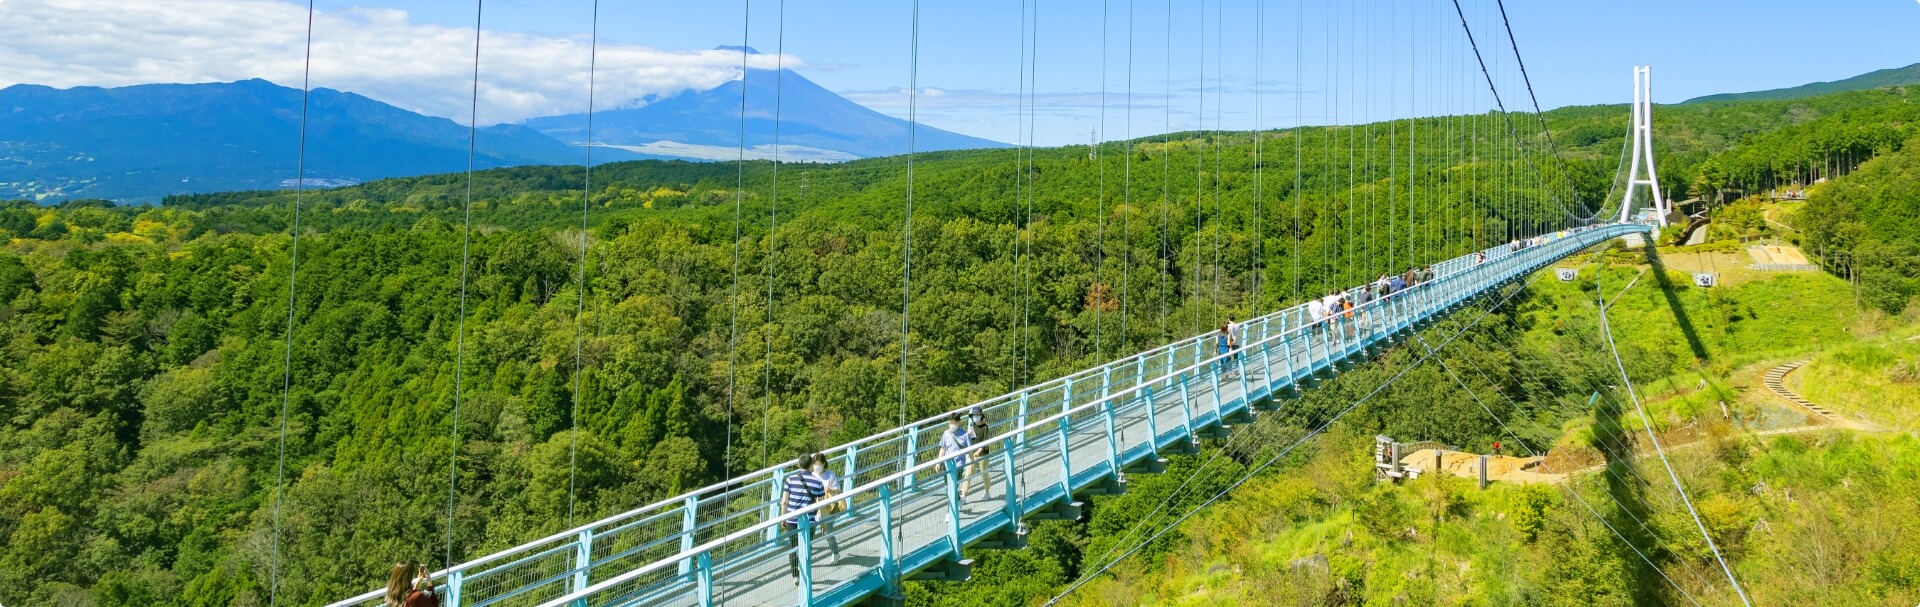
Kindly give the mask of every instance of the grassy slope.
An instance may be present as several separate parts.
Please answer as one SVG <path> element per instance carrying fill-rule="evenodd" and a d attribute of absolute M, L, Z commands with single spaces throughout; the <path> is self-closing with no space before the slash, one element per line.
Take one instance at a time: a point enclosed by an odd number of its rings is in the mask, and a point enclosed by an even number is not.
<path fill-rule="evenodd" d="M 1835 605 L 1910 605 L 1920 598 L 1920 503 L 1890 498 L 1920 491 L 1920 442 L 1907 435 L 1856 435 L 1833 432 L 1758 438 L 1728 430 L 1712 400 L 1732 400 L 1737 414 L 1752 416 L 1765 397 L 1754 383 L 1737 377 L 1759 364 L 1821 348 L 1818 364 L 1846 365 L 1847 374 L 1821 372 L 1810 397 L 1861 377 L 1891 377 L 1886 368 L 1911 363 L 1920 344 L 1892 339 L 1859 340 L 1895 322 L 1856 313 L 1847 283 L 1821 274 L 1783 274 L 1720 290 L 1692 288 L 1677 272 L 1665 290 L 1649 273 L 1608 311 L 1622 346 L 1664 353 L 1647 360 L 1670 360 L 1668 377 L 1640 384 L 1660 428 L 1701 427 L 1707 439 L 1674 450 L 1675 463 L 1717 538 L 1733 556 L 1737 573 L 1758 604 Z M 1628 605 L 1684 602 L 1561 488 L 1501 486 L 1482 492 L 1459 480 L 1376 486 L 1365 481 L 1368 440 L 1338 430 L 1319 441 L 1320 452 L 1300 468 L 1257 480 L 1233 494 L 1231 506 L 1211 508 L 1180 529 L 1188 539 L 1160 563 L 1131 563 L 1074 595 L 1077 604 L 1204 605 L 1299 604 Z M 1626 503 L 1663 540 L 1651 555 L 1704 605 L 1731 604 L 1723 582 L 1654 460 L 1637 459 L 1604 473 L 1580 476 L 1580 494 L 1642 548 L 1657 545 L 1621 510 Z M 1529 313 L 1540 321 L 1525 338 L 1574 345 L 1563 333 L 1591 330 L 1592 268 L 1577 283 L 1539 282 Z M 1612 298 L 1644 266 L 1605 269 L 1601 285 Z M 1571 422 L 1562 448 L 1582 449 L 1592 438 L 1591 419 Z M 1685 311 L 1689 327 L 1675 323 L 1673 303 Z M 1621 421 L 1633 432 L 1641 425 L 1630 414 Z M 1637 489 L 1619 479 L 1654 481 Z M 1707 358 L 1694 364 L 1695 343 Z"/>

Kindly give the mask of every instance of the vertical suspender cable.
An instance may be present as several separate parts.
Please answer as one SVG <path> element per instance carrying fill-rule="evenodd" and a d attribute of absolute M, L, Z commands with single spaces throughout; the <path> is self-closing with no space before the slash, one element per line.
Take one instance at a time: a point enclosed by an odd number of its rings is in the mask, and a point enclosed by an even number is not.
<path fill-rule="evenodd" d="M 1302 110 L 1303 102 L 1303 73 L 1305 0 L 1296 0 L 1296 24 L 1295 77 L 1293 81 L 1294 119 L 1292 127 L 1295 151 L 1293 163 L 1294 180 L 1292 196 L 1294 202 L 1292 232 L 1292 302 L 1297 303 L 1301 300 L 1301 245 L 1305 236 L 1303 221 L 1303 158 L 1305 129 Z"/>
<path fill-rule="evenodd" d="M 1123 203 L 1122 207 L 1123 261 L 1121 288 L 1120 351 L 1127 351 L 1131 333 L 1131 326 L 1129 313 L 1131 266 L 1131 218 L 1133 210 L 1131 206 L 1131 169 L 1133 162 L 1133 140 L 1131 133 L 1133 106 L 1134 40 L 1136 19 L 1135 0 L 1128 0 L 1127 68 L 1126 87 L 1126 107 L 1124 132 L 1125 140 L 1123 168 Z"/>
<path fill-rule="evenodd" d="M 771 465 L 770 446 L 770 420 L 773 392 L 771 384 L 773 364 L 772 353 L 775 306 L 775 266 L 777 259 L 777 218 L 779 187 L 781 111 L 784 76 L 784 0 L 779 0 L 776 4 L 776 38 L 775 103 L 774 107 L 772 178 L 767 239 L 767 253 L 764 271 L 767 288 L 766 314 L 762 332 L 765 345 L 763 373 L 762 453 L 761 466 Z"/>
<path fill-rule="evenodd" d="M 1253 133 L 1255 178 L 1254 182 L 1250 245 L 1252 258 L 1249 268 L 1250 273 L 1248 295 L 1251 306 L 1250 319 L 1263 315 L 1264 269 L 1264 246 L 1265 240 L 1262 223 L 1265 208 L 1263 191 L 1264 187 L 1263 169 L 1266 159 L 1263 154 L 1263 144 L 1266 134 L 1263 130 L 1263 97 L 1260 82 L 1264 75 L 1264 3 L 1254 3 L 1255 24 L 1254 81 L 1253 85 L 1254 111 Z"/>
<path fill-rule="evenodd" d="M 1206 141 L 1202 140 L 1196 147 L 1195 174 L 1195 214 L 1194 218 L 1195 232 L 1192 240 L 1193 266 L 1189 296 L 1193 298 L 1193 314 L 1191 332 L 1198 335 L 1201 330 L 1201 314 L 1204 306 L 1200 305 L 1198 295 L 1201 291 L 1200 282 L 1202 274 L 1201 263 L 1202 248 L 1200 242 L 1203 230 L 1204 164 L 1206 157 Z M 1198 39 L 1199 49 L 1197 53 L 1199 71 L 1197 93 L 1196 115 L 1202 133 L 1218 135 L 1205 130 L 1205 86 L 1206 82 L 1205 61 L 1206 32 L 1204 14 L 1206 0 L 1200 0 L 1197 23 L 1200 31 Z"/>
<path fill-rule="evenodd" d="M 577 455 L 582 377 L 582 328 L 586 298 L 586 272 L 589 242 L 588 229 L 588 210 L 591 194 L 594 100 L 597 53 L 597 23 L 599 0 L 592 2 L 592 20 L 589 57 L 589 79 L 585 155 L 583 167 L 585 173 L 581 208 L 580 259 L 577 281 L 577 304 L 574 322 L 574 368 L 569 457 L 569 469 L 567 527 L 573 527 L 576 492 Z"/>
<path fill-rule="evenodd" d="M 1107 181 L 1105 161 L 1101 153 L 1105 145 L 1105 133 L 1107 104 L 1108 76 L 1107 58 L 1109 23 L 1109 0 L 1102 0 L 1101 69 L 1101 93 L 1099 125 L 1091 153 L 1099 174 L 1099 187 L 1096 202 L 1096 260 L 1094 276 L 1094 284 L 1106 285 L 1100 281 L 1104 271 L 1106 209 L 1105 205 Z M 1098 302 L 1094 305 L 1095 321 L 1095 360 L 1105 362 L 1103 311 L 1106 303 Z"/>
<path fill-rule="evenodd" d="M 910 343 L 911 262 L 912 258 L 912 217 L 914 198 L 914 164 L 917 141 L 917 89 L 920 12 L 920 0 L 914 0 L 912 6 L 910 46 L 908 129 L 908 144 L 906 164 L 906 184 L 903 229 L 902 316 L 901 330 L 900 395 L 899 425 L 904 427 L 907 423 L 908 366 Z"/>
<path fill-rule="evenodd" d="M 452 439 L 449 455 L 449 484 L 444 562 L 449 568 L 454 562 L 452 555 L 455 504 L 457 495 L 457 461 L 459 445 L 459 415 L 463 397 L 464 363 L 464 327 L 466 320 L 467 287 L 470 261 L 471 219 L 474 162 L 477 145 L 477 106 L 480 66 L 480 48 L 484 0 L 476 0 L 475 41 L 469 123 L 469 142 L 464 209 L 461 266 L 459 314 L 456 325 L 456 362 L 454 372 L 454 405 L 450 428 Z"/>
<path fill-rule="evenodd" d="M 733 240 L 732 279 L 730 325 L 728 345 L 729 354 L 728 361 L 727 415 L 723 461 L 724 476 L 730 481 L 734 462 L 731 452 L 737 372 L 737 344 L 738 340 L 740 247 L 742 228 L 746 139 L 745 132 L 745 114 L 748 95 L 748 46 L 751 16 L 751 0 L 743 0 L 743 29 L 741 49 L 741 98 L 738 117 L 738 156 L 736 162 L 736 192 Z"/>
<path fill-rule="evenodd" d="M 283 387 L 279 413 L 278 446 L 273 512 L 273 534 L 270 560 L 269 605 L 277 605 L 281 519 L 285 481 L 286 441 L 287 419 L 290 399 L 291 359 L 295 318 L 295 303 L 298 256 L 300 205 L 304 188 L 304 166 L 308 118 L 308 99 L 311 88 L 310 78 L 313 22 L 315 13 L 313 2 L 309 0 L 306 27 L 306 38 L 303 59 L 303 79 L 299 141 L 297 146 L 295 189 L 290 227 L 291 234 L 287 316 L 283 340 Z"/>
<path fill-rule="evenodd" d="M 1172 130 L 1171 113 L 1173 102 L 1171 87 L 1172 56 L 1171 51 L 1173 36 L 1172 22 L 1173 8 L 1172 0 L 1167 0 L 1164 76 L 1163 117 L 1163 171 L 1161 181 L 1162 189 L 1159 205 L 1161 219 L 1160 228 L 1161 245 L 1158 266 L 1160 313 L 1160 344 L 1171 342 L 1171 331 L 1168 322 L 1168 298 L 1170 294 L 1169 280 L 1174 263 L 1169 244 L 1169 230 L 1171 135 Z"/>

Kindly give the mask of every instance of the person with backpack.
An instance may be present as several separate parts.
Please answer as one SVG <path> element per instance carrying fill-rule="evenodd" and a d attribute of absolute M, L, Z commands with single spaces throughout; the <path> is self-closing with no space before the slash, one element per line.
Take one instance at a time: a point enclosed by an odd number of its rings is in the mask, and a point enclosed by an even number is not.
<path fill-rule="evenodd" d="M 783 483 L 782 515 L 809 507 L 826 497 L 826 489 L 820 478 L 810 473 L 814 453 L 800 456 L 795 465 L 799 470 L 786 476 Z M 788 561 L 794 582 L 797 586 L 800 580 L 799 565 L 800 550 L 799 519 L 806 518 L 808 523 L 818 523 L 817 512 L 808 514 L 803 517 L 785 518 L 781 521 L 781 532 L 788 550 Z"/>
<path fill-rule="evenodd" d="M 435 588 L 430 572 L 417 561 L 400 561 L 393 566 L 384 599 L 384 607 L 438 607 L 440 602 L 435 593 Z"/>

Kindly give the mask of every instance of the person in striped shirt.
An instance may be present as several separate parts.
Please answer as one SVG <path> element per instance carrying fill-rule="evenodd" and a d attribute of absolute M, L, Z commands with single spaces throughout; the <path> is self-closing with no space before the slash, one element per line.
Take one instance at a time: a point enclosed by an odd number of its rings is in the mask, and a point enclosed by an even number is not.
<path fill-rule="evenodd" d="M 825 484 L 821 479 L 810 472 L 814 453 L 808 453 L 801 456 L 795 464 L 799 471 L 785 477 L 783 486 L 782 515 L 813 505 L 825 496 Z M 782 520 L 782 532 L 788 548 L 788 560 L 795 584 L 799 583 L 800 536 L 798 532 L 799 518 L 806 518 L 810 527 L 819 520 L 817 511 L 802 516 Z"/>

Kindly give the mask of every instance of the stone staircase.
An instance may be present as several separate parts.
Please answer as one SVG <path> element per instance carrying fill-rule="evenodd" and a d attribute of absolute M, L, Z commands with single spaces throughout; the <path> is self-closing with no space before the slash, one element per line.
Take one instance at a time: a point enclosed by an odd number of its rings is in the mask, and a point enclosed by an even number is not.
<path fill-rule="evenodd" d="M 1811 362 L 1806 360 L 1779 365 L 1768 371 L 1763 378 L 1764 385 L 1771 391 L 1783 398 L 1806 409 L 1815 413 L 1830 422 L 1839 420 L 1832 412 L 1803 398 L 1785 387 L 1783 381 L 1787 374 Z"/>

